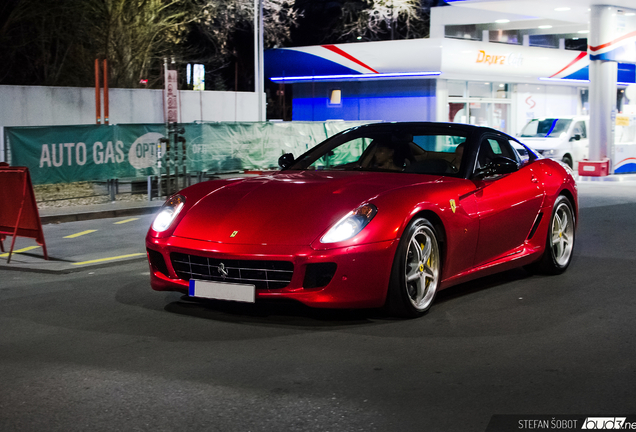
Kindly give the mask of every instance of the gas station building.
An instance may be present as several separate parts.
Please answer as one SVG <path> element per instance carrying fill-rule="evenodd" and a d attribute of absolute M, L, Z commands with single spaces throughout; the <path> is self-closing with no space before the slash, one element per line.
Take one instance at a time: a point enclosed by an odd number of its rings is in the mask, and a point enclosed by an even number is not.
<path fill-rule="evenodd" d="M 632 0 L 613 0 L 614 6 L 596 5 L 590 0 L 535 0 L 531 1 L 499 0 L 464 0 L 431 9 L 431 38 L 312 46 L 269 50 L 265 57 L 265 76 L 274 82 L 293 85 L 293 120 L 359 120 L 460 122 L 492 127 L 515 136 L 531 118 L 589 115 L 590 162 L 608 163 L 608 173 L 636 159 L 636 145 L 631 132 L 615 141 L 617 118 L 622 130 L 636 129 L 636 12 Z"/>

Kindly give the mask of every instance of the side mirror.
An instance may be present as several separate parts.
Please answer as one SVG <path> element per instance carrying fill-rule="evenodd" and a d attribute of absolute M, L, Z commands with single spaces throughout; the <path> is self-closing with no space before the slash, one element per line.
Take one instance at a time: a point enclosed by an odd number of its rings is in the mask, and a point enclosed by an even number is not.
<path fill-rule="evenodd" d="M 570 138 L 570 141 L 577 141 L 581 140 L 581 135 L 579 134 L 575 134 L 574 136 Z"/>
<path fill-rule="evenodd" d="M 518 167 L 517 162 L 509 158 L 501 156 L 496 157 L 489 163 L 484 168 L 477 170 L 475 174 L 478 176 L 486 177 L 494 175 L 499 175 L 508 174 L 517 171 Z"/>
<path fill-rule="evenodd" d="M 508 174 L 517 171 L 518 167 L 517 162 L 509 158 L 500 156 L 493 159 L 492 163 L 493 174 Z"/>
<path fill-rule="evenodd" d="M 292 165 L 295 159 L 292 153 L 286 153 L 279 157 L 278 161 L 278 165 L 283 169 L 287 168 Z"/>

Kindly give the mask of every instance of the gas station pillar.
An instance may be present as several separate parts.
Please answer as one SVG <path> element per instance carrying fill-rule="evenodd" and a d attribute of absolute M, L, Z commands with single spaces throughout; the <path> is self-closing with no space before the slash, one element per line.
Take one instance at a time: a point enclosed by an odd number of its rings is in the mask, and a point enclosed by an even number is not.
<path fill-rule="evenodd" d="M 590 162 L 602 162 L 607 158 L 612 159 L 614 140 L 614 125 L 616 114 L 617 62 L 598 52 L 615 39 L 615 32 L 617 24 L 617 8 L 612 6 L 594 5 L 591 7 L 590 36 L 588 52 L 590 56 L 590 95 L 589 158 Z M 610 159 L 608 167 L 611 171 L 612 162 Z"/>

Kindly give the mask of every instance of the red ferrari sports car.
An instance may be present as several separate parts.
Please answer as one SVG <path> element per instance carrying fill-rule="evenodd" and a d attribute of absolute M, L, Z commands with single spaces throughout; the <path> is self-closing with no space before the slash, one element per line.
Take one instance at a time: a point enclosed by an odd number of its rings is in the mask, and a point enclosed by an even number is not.
<path fill-rule="evenodd" d="M 215 180 L 193 185 L 170 197 L 155 218 L 146 237 L 152 289 L 180 291 L 194 297 L 250 302 L 280 298 L 296 300 L 312 307 L 343 308 L 386 306 L 391 315 L 417 317 L 429 309 L 437 291 L 465 281 L 522 265 L 553 275 L 567 270 L 572 258 L 578 209 L 576 183 L 569 168 L 553 160 L 543 158 L 512 137 L 493 129 L 468 125 L 420 122 L 416 123 L 380 123 L 356 127 L 337 134 L 295 159 L 290 153 L 280 157 L 281 171 L 257 177 Z"/>

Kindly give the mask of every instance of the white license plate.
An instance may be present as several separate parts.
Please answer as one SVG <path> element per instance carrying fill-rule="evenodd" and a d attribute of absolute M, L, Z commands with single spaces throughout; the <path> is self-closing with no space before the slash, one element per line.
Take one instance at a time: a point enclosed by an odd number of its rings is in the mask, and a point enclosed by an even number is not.
<path fill-rule="evenodd" d="M 251 285 L 230 283 L 190 279 L 189 284 L 189 295 L 195 297 L 253 303 L 255 302 L 255 286 Z"/>

